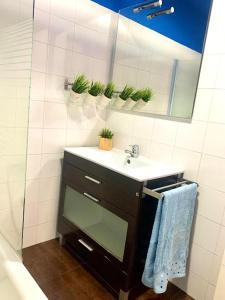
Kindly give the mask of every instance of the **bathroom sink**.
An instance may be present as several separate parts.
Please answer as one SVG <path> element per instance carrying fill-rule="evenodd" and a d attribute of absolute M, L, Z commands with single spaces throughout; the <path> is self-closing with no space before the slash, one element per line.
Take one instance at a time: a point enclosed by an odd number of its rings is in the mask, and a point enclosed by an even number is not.
<path fill-rule="evenodd" d="M 65 151 L 88 160 L 112 170 L 126 176 L 141 182 L 148 180 L 159 178 L 176 174 L 182 173 L 183 170 L 167 164 L 161 163 L 161 162 L 149 159 L 143 156 L 139 156 L 138 158 L 131 158 L 121 150 L 115 148 L 110 151 L 105 151 L 101 150 L 96 147 L 66 147 Z"/>

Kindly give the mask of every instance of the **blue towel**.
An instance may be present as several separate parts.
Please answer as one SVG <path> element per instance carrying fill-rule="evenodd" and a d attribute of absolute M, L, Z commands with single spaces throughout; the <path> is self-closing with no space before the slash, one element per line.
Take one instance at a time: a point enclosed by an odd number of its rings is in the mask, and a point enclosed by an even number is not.
<path fill-rule="evenodd" d="M 189 242 L 193 218 L 197 195 L 197 184 L 194 183 L 189 185 L 184 185 L 178 188 L 164 192 L 158 204 L 155 219 L 144 269 L 142 280 L 143 284 L 151 288 L 154 288 L 155 293 L 159 294 L 165 292 L 167 288 L 168 280 L 177 277 L 184 277 L 186 273 L 186 265 L 189 247 Z"/>

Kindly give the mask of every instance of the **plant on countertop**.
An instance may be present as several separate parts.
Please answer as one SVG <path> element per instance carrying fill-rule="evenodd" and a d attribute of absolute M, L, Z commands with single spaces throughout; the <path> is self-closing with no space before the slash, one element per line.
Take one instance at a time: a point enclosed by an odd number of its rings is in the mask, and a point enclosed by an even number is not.
<path fill-rule="evenodd" d="M 115 86 L 113 82 L 109 82 L 106 87 L 104 92 L 104 96 L 110 99 L 112 99 L 113 95 L 115 91 Z"/>
<path fill-rule="evenodd" d="M 122 100 L 126 101 L 129 97 L 130 99 L 130 97 L 134 91 L 134 88 L 127 85 L 126 85 L 123 90 L 120 94 L 119 96 Z"/>
<path fill-rule="evenodd" d="M 89 94 L 95 97 L 99 96 L 99 95 L 103 94 L 105 86 L 100 82 L 92 82 L 89 90 L 88 91 Z"/>
<path fill-rule="evenodd" d="M 137 102 L 139 100 L 143 97 L 143 90 L 138 90 L 134 92 L 130 97 L 133 101 Z"/>
<path fill-rule="evenodd" d="M 103 128 L 99 135 L 101 138 L 110 139 L 112 139 L 114 135 L 111 130 L 107 128 Z"/>
<path fill-rule="evenodd" d="M 153 95 L 153 91 L 149 88 L 145 88 L 147 89 L 142 90 L 142 95 L 141 99 L 145 102 L 147 103 L 148 102 L 152 99 Z"/>
<path fill-rule="evenodd" d="M 79 75 L 76 77 L 72 87 L 72 90 L 76 93 L 81 94 L 86 92 L 89 88 L 89 86 L 90 84 L 85 75 L 81 74 L 83 75 Z"/>

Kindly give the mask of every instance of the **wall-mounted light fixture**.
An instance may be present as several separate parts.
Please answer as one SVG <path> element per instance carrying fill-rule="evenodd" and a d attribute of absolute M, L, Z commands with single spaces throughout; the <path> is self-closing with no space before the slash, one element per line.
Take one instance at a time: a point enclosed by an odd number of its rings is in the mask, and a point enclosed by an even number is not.
<path fill-rule="evenodd" d="M 172 8 L 167 9 L 152 13 L 148 15 L 147 14 L 147 19 L 152 19 L 159 16 L 167 14 L 173 14 L 175 11 L 174 7 L 170 7 Z"/>
<path fill-rule="evenodd" d="M 159 1 L 150 2 L 137 6 L 134 8 L 133 7 L 133 12 L 136 13 L 138 13 L 142 11 L 142 10 L 155 8 L 157 7 L 161 7 L 162 5 L 162 0 L 157 0 Z"/>

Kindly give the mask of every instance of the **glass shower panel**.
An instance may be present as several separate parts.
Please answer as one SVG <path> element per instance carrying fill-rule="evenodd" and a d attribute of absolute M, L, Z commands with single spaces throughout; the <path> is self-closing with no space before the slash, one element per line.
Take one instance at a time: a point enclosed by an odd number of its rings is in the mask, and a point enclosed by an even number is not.
<path fill-rule="evenodd" d="M 22 248 L 22 239 L 23 223 L 26 163 L 27 138 L 30 85 L 31 67 L 32 41 L 33 23 L 33 0 L 1 0 L 0 3 L 0 233 L 16 251 L 20 252 Z"/>

